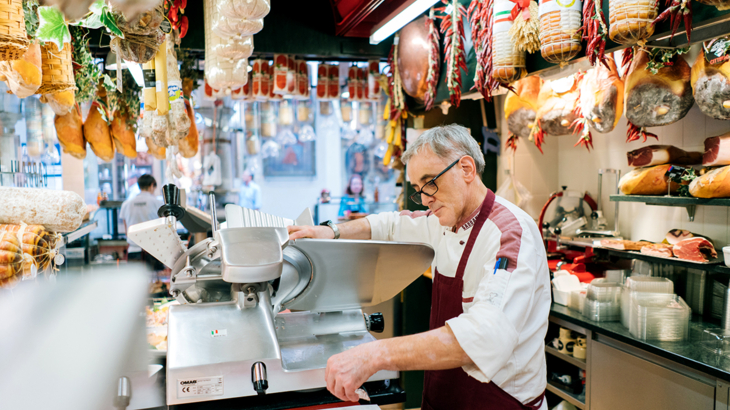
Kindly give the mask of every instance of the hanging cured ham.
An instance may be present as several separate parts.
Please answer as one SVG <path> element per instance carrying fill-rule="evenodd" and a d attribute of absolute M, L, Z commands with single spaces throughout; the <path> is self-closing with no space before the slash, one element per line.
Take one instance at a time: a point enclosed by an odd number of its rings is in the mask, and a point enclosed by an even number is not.
<path fill-rule="evenodd" d="M 726 120 L 730 119 L 730 60 L 714 64 L 710 64 L 706 59 L 704 50 L 701 50 L 691 69 L 691 84 L 694 98 L 698 106 L 703 113 L 713 118 L 717 119 Z"/>
<path fill-rule="evenodd" d="M 515 92 L 508 92 L 505 101 L 504 109 L 509 131 L 517 137 L 528 138 L 534 125 L 538 104 L 538 97 L 543 82 L 541 78 L 537 76 L 529 76 L 512 84 Z"/>
<path fill-rule="evenodd" d="M 106 119 L 109 113 L 102 114 L 102 110 L 107 111 L 96 100 L 92 104 L 83 127 L 84 136 L 96 156 L 106 162 L 111 161 L 114 157 L 115 150 L 110 133 L 110 129 Z"/>
<path fill-rule="evenodd" d="M 557 136 L 571 134 L 570 126 L 577 117 L 574 111 L 578 103 L 579 93 L 579 84 L 573 75 L 560 80 L 545 82 L 541 89 L 538 99 L 538 110 L 536 116 L 538 128 L 536 138 L 536 144 L 541 144 L 543 138 L 542 134 Z"/>
<path fill-rule="evenodd" d="M 590 127 L 601 133 L 607 133 L 613 130 L 618 123 L 623 112 L 624 84 L 619 76 L 615 62 L 612 56 L 605 56 L 605 63 L 609 68 L 600 63 L 586 73 L 581 83 L 580 98 L 579 104 L 581 109 L 582 116 L 587 119 Z"/>
<path fill-rule="evenodd" d="M 76 104 L 74 108 L 69 112 L 63 115 L 55 115 L 54 123 L 57 137 L 61 146 L 65 152 L 76 158 L 81 159 L 86 158 L 86 142 L 83 131 L 83 122 L 78 104 Z"/>
<path fill-rule="evenodd" d="M 625 82 L 625 114 L 628 120 L 637 127 L 653 127 L 671 124 L 683 118 L 694 104 L 690 82 L 690 68 L 686 61 L 680 56 L 675 56 L 672 61 L 672 65 L 666 65 L 658 69 L 656 74 L 652 74 L 647 68 L 650 61 L 649 54 L 643 50 L 639 50 L 635 56 Z"/>
<path fill-rule="evenodd" d="M 711 166 L 730 165 L 730 132 L 722 135 L 705 139 L 704 144 L 705 148 L 705 152 L 703 156 L 702 165 L 707 166 Z"/>

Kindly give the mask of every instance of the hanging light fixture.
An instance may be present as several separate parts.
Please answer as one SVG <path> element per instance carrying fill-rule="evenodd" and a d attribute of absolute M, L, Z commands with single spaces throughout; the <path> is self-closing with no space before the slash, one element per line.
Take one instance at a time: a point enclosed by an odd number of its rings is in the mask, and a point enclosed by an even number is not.
<path fill-rule="evenodd" d="M 389 37 L 434 5 L 438 0 L 416 0 L 408 6 L 394 17 L 379 27 L 375 31 L 370 37 L 370 44 L 378 44 Z"/>

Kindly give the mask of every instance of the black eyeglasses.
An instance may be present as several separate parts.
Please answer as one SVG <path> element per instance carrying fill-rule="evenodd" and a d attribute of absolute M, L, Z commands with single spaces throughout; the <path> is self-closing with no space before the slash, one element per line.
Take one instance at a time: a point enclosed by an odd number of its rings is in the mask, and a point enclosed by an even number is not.
<path fill-rule="evenodd" d="M 438 191 L 438 187 L 435 182 L 437 179 L 453 167 L 459 162 L 461 158 L 459 158 L 442 171 L 423 186 L 421 190 L 418 190 L 411 195 L 410 194 L 410 199 L 417 204 L 422 204 L 422 194 L 431 197 L 435 195 Z"/>

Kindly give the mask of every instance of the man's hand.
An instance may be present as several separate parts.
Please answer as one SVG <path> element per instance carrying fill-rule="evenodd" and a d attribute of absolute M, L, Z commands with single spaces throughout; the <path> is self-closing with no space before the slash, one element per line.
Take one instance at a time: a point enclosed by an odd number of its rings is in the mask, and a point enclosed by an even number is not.
<path fill-rule="evenodd" d="M 328 359 L 325 375 L 327 389 L 335 396 L 342 401 L 359 402 L 359 397 L 355 390 L 359 388 L 374 374 L 378 371 L 374 363 L 377 356 L 375 347 L 378 342 L 371 342 L 356 347 L 339 354 L 332 356 Z"/>
<path fill-rule="evenodd" d="M 304 238 L 327 239 L 334 239 L 334 233 L 333 229 L 328 226 L 288 226 L 289 240 L 294 240 Z"/>

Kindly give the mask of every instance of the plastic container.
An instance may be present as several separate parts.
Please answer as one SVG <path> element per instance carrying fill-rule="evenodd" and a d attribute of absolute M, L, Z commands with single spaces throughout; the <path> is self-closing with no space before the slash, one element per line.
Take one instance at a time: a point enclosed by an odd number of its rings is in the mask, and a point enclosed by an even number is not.
<path fill-rule="evenodd" d="M 722 249 L 724 257 L 724 262 L 725 266 L 730 267 L 730 246 L 726 246 L 722 248 Z"/>
<path fill-rule="evenodd" d="M 628 328 L 630 327 L 630 319 L 631 301 L 634 294 L 642 292 L 647 293 L 651 293 L 674 294 L 674 285 L 672 281 L 666 278 L 648 277 L 639 276 L 641 277 L 631 277 L 627 278 L 626 283 L 623 289 L 621 299 L 621 321 L 622 325 Z"/>
<path fill-rule="evenodd" d="M 587 297 L 584 301 L 582 314 L 588 319 L 601 322 L 602 321 L 616 321 L 620 320 L 620 302 L 617 300 L 613 301 L 601 301 L 593 300 Z"/>
<path fill-rule="evenodd" d="M 644 293 L 637 293 L 632 299 L 632 316 L 630 326 L 630 332 L 633 336 L 643 340 L 676 341 L 682 341 L 688 338 L 689 330 L 689 320 L 691 316 L 691 309 L 682 298 L 676 295 Z"/>
<path fill-rule="evenodd" d="M 587 291 L 587 298 L 595 301 L 606 302 L 610 301 L 618 303 L 620 299 L 622 287 L 619 283 L 609 282 L 602 278 L 598 279 L 594 279 L 589 285 Z"/>
<path fill-rule="evenodd" d="M 587 290 L 583 289 L 578 290 L 574 290 L 570 292 L 570 296 L 568 304 L 569 308 L 583 313 L 583 309 L 584 301 L 586 298 Z"/>

